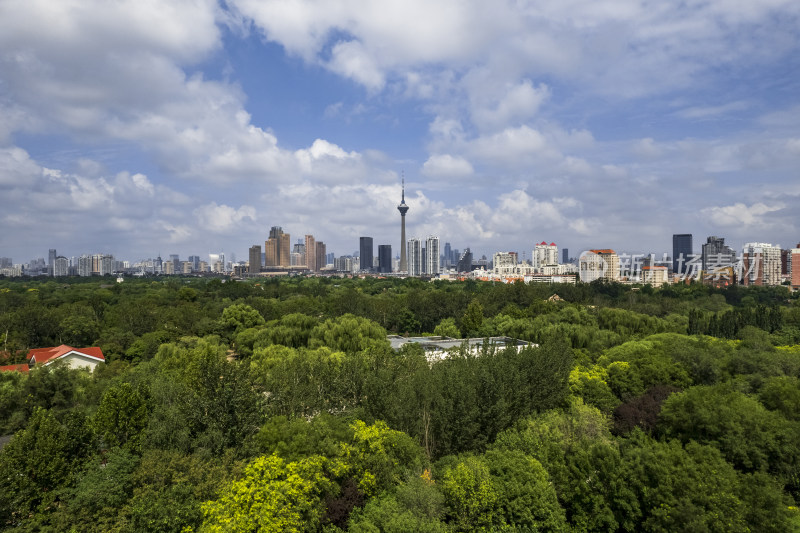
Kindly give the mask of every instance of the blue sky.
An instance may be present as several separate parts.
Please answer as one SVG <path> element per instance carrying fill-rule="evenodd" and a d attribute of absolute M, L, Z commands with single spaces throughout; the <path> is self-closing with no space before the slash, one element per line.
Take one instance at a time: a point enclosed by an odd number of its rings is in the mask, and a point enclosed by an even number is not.
<path fill-rule="evenodd" d="M 55 248 L 63 255 L 106 252 L 130 261 L 178 252 L 182 257 L 226 251 L 244 259 L 249 245 L 263 243 L 271 226 L 280 225 L 296 239 L 309 232 L 338 254 L 352 253 L 363 234 L 399 249 L 399 176 L 407 177 L 408 237 L 435 234 L 455 247 L 488 254 L 501 249 L 529 253 L 535 242 L 553 241 L 575 252 L 598 247 L 640 252 L 670 251 L 672 233 L 693 232 L 696 249 L 708 234 L 725 236 L 735 247 L 752 240 L 794 246 L 800 239 L 800 4 L 790 0 L 686 2 L 572 0 L 528 2 L 349 0 L 278 2 L 258 0 L 178 1 L 3 0 L 0 4 L 0 255 L 22 262 Z"/>

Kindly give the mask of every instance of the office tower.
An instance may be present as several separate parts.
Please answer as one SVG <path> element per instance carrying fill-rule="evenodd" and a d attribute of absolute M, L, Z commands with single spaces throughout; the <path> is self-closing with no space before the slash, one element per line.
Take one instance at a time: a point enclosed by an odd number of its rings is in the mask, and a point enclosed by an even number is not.
<path fill-rule="evenodd" d="M 305 237 L 305 246 L 304 246 L 306 257 L 306 266 L 309 270 L 314 271 L 319 270 L 318 265 L 316 250 L 316 243 L 315 238 L 311 235 L 306 234 Z"/>
<path fill-rule="evenodd" d="M 708 236 L 707 243 L 702 245 L 702 270 L 706 272 L 712 271 L 716 268 L 733 266 L 736 262 L 736 252 L 731 248 L 725 244 L 725 239 L 715 236 Z"/>
<path fill-rule="evenodd" d="M 780 247 L 765 243 L 748 243 L 743 246 L 742 263 L 742 278 L 741 282 L 745 285 L 780 285 L 781 281 L 781 251 Z"/>
<path fill-rule="evenodd" d="M 189 256 L 188 260 L 192 265 L 192 271 L 195 272 L 199 272 L 200 270 L 200 257 L 195 255 L 191 255 L 193 256 Z"/>
<path fill-rule="evenodd" d="M 472 264 L 473 258 L 471 253 L 470 248 L 466 248 L 459 260 L 457 264 L 457 272 L 470 272 L 472 269 Z"/>
<path fill-rule="evenodd" d="M 316 241 L 316 252 L 315 271 L 320 271 L 327 266 L 327 256 L 326 247 L 325 243 L 321 241 Z"/>
<path fill-rule="evenodd" d="M 563 248 L 562 251 L 562 263 L 566 264 L 569 263 L 569 255 L 568 248 Z"/>
<path fill-rule="evenodd" d="M 291 263 L 291 239 L 290 234 L 283 232 L 281 227 L 275 226 L 271 228 L 268 240 L 265 243 L 265 266 L 270 267 L 289 267 Z"/>
<path fill-rule="evenodd" d="M 374 251 L 373 244 L 373 237 L 360 237 L 359 255 L 360 261 L 359 268 L 363 271 L 368 271 L 373 269 L 373 255 Z"/>
<path fill-rule="evenodd" d="M 608 281 L 619 281 L 620 269 L 619 258 L 615 251 L 610 249 L 593 249 L 581 255 L 579 263 L 579 270 L 581 282 L 591 282 L 600 279 L 604 279 Z"/>
<path fill-rule="evenodd" d="M 452 252 L 451 245 L 449 242 L 445 242 L 444 251 L 443 256 L 444 258 L 442 266 L 446 269 L 452 265 Z"/>
<path fill-rule="evenodd" d="M 180 263 L 179 255 L 177 254 L 171 254 L 170 256 L 170 260 L 173 264 L 173 273 L 177 274 L 182 272 L 181 261 Z"/>
<path fill-rule="evenodd" d="M 335 256 L 333 252 L 330 252 L 326 254 L 326 266 L 329 264 L 333 264 L 334 262 Z"/>
<path fill-rule="evenodd" d="M 555 243 L 547 244 L 544 240 L 540 243 L 535 245 L 532 255 L 532 266 L 535 268 L 540 268 L 544 266 L 558 264 L 558 260 L 557 247 Z"/>
<path fill-rule="evenodd" d="M 413 238 L 408 241 L 407 248 L 407 271 L 409 276 L 418 276 L 422 274 L 422 253 L 421 240 Z M 402 262 L 402 255 L 401 257 L 401 264 Z"/>
<path fill-rule="evenodd" d="M 790 250 L 789 273 L 790 271 L 790 283 L 793 290 L 800 289 L 800 244 L 799 242 L 795 248 Z"/>
<path fill-rule="evenodd" d="M 674 274 L 683 275 L 686 271 L 686 264 L 690 259 L 693 254 L 692 234 L 673 234 L 672 267 Z"/>
<path fill-rule="evenodd" d="M 378 272 L 383 273 L 392 273 L 392 262 L 391 245 L 378 245 Z"/>
<path fill-rule="evenodd" d="M 403 177 L 402 186 L 402 192 L 401 203 L 397 208 L 401 215 L 401 242 L 400 271 L 405 272 L 409 271 L 407 262 L 406 239 L 406 222 L 405 220 L 406 214 L 409 209 L 404 200 L 404 179 Z"/>
<path fill-rule="evenodd" d="M 12 262 L 12 258 L 4 257 L 0 257 L 0 268 L 12 268 L 13 263 Z"/>
<path fill-rule="evenodd" d="M 261 270 L 261 245 L 254 245 L 249 248 L 249 263 L 248 272 L 252 274 L 259 273 Z"/>
<path fill-rule="evenodd" d="M 55 275 L 54 271 L 55 263 L 57 256 L 56 249 L 49 249 L 48 260 L 48 276 L 53 276 Z"/>

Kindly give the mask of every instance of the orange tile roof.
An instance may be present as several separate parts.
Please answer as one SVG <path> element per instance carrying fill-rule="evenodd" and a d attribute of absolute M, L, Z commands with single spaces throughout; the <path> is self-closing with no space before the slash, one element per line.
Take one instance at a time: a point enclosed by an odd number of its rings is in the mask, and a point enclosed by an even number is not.
<path fill-rule="evenodd" d="M 25 373 L 29 372 L 29 368 L 28 364 L 18 364 L 16 365 L 10 365 L 0 366 L 0 372 L 17 371 Z"/>
<path fill-rule="evenodd" d="M 32 360 L 37 364 L 46 364 L 66 355 L 73 352 L 103 361 L 105 360 L 102 350 L 98 347 L 90 347 L 78 349 L 63 344 L 57 347 L 32 349 L 28 352 L 27 359 Z"/>
<path fill-rule="evenodd" d="M 617 253 L 614 250 L 610 249 L 592 249 L 591 252 L 598 254 L 613 254 Z"/>

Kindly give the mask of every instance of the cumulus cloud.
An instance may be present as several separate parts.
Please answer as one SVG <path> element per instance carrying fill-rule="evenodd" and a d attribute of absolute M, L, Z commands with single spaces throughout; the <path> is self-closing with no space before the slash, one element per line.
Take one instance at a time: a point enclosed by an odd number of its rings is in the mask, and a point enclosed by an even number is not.
<path fill-rule="evenodd" d="M 254 223 L 256 220 L 256 210 L 253 206 L 244 205 L 238 208 L 239 209 L 225 205 L 217 205 L 215 202 L 195 208 L 194 213 L 200 226 L 214 233 L 226 233 L 241 229 L 241 225 L 247 220 Z"/>
<path fill-rule="evenodd" d="M 447 154 L 432 155 L 423 165 L 422 174 L 433 177 L 458 177 L 470 175 L 474 173 L 473 166 L 464 158 Z"/>
<path fill-rule="evenodd" d="M 703 214 L 707 216 L 713 224 L 722 227 L 733 227 L 745 229 L 762 229 L 774 225 L 775 221 L 770 219 L 770 214 L 780 210 L 786 206 L 779 204 L 768 205 L 761 202 L 757 202 L 750 205 L 742 203 L 737 203 L 732 205 L 711 207 L 703 209 Z"/>

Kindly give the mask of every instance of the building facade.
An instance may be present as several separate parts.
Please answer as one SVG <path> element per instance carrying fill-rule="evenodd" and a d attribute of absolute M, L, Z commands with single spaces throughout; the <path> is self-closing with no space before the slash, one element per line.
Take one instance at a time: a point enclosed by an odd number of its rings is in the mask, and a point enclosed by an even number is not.
<path fill-rule="evenodd" d="M 407 271 L 409 276 L 420 276 L 422 273 L 423 264 L 422 263 L 422 245 L 420 239 L 413 238 L 408 241 L 407 248 L 407 265 L 408 269 Z"/>
<path fill-rule="evenodd" d="M 392 260 L 391 245 L 378 245 L 378 273 L 392 273 Z"/>
<path fill-rule="evenodd" d="M 363 271 L 371 271 L 373 268 L 373 258 L 374 254 L 373 237 L 360 237 L 359 242 L 359 255 L 360 261 L 359 268 Z"/>
<path fill-rule="evenodd" d="M 693 254 L 693 238 L 692 234 L 673 234 L 672 261 L 672 269 L 674 274 L 683 275 L 686 273 L 686 263 L 689 261 Z"/>
<path fill-rule="evenodd" d="M 780 285 L 782 280 L 781 273 L 781 247 L 766 243 L 747 243 L 743 246 L 742 261 L 742 272 L 741 283 L 745 285 Z"/>
<path fill-rule="evenodd" d="M 532 263 L 533 267 L 538 269 L 547 265 L 554 265 L 558 264 L 558 249 L 555 243 L 547 244 L 544 240 L 543 242 L 536 244 L 532 253 Z"/>
<path fill-rule="evenodd" d="M 254 245 L 249 248 L 249 259 L 248 272 L 251 274 L 259 273 L 261 270 L 261 245 Z"/>
<path fill-rule="evenodd" d="M 425 272 L 430 275 L 437 275 L 441 272 L 440 255 L 440 241 L 438 236 L 429 236 L 426 242 L 425 264 Z"/>
<path fill-rule="evenodd" d="M 579 274 L 582 282 L 591 282 L 600 279 L 604 279 L 608 281 L 618 281 L 620 273 L 619 264 L 619 258 L 615 251 L 611 249 L 593 249 L 582 254 L 579 260 Z"/>

